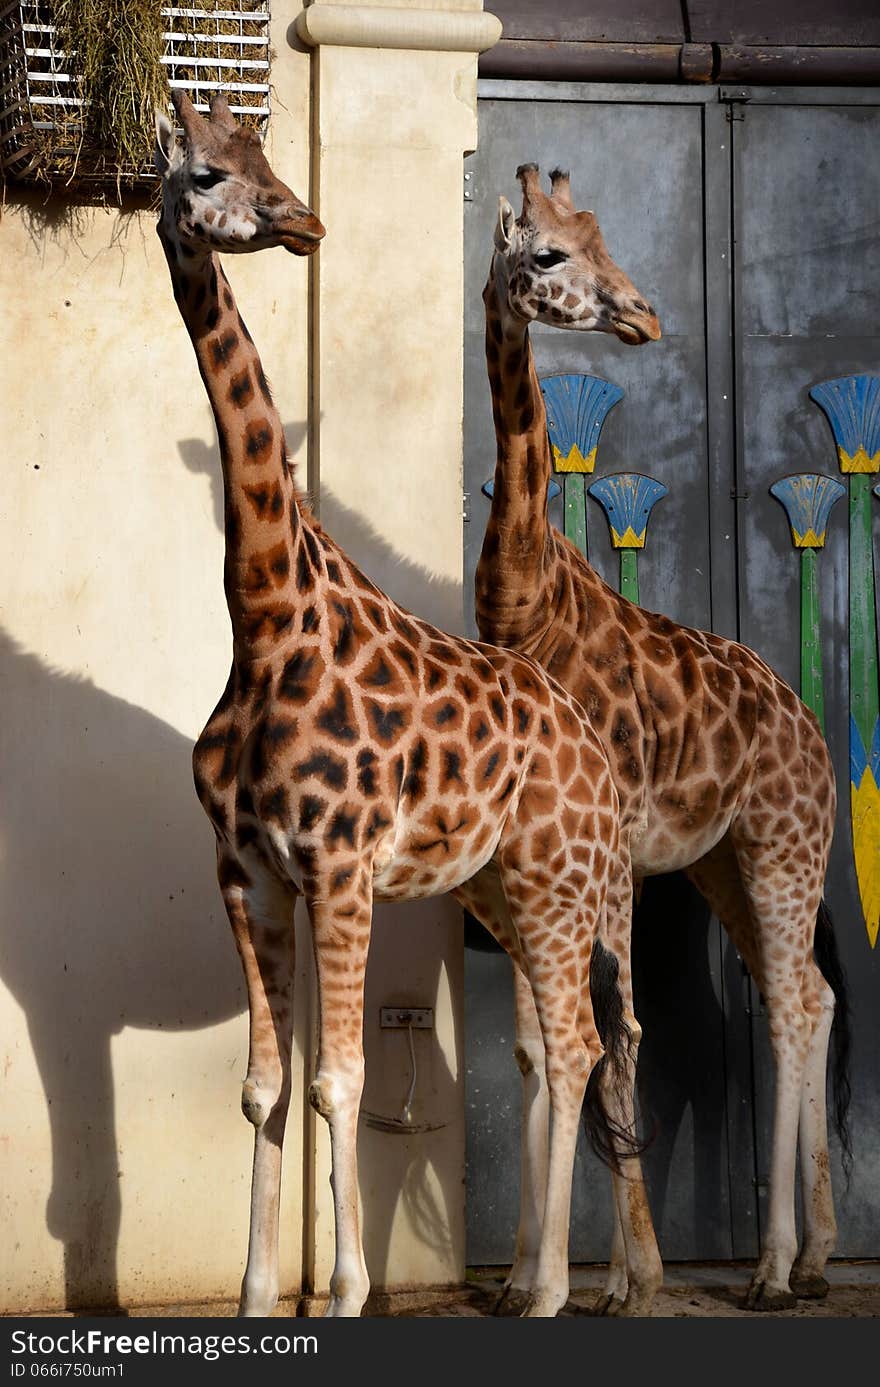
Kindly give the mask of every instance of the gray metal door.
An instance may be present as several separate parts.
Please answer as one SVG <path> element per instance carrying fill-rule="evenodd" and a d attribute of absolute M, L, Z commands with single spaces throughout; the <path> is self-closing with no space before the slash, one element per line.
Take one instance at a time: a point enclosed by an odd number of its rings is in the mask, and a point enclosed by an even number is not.
<path fill-rule="evenodd" d="M 829 421 L 808 393 L 816 383 L 864 373 L 880 376 L 880 92 L 863 101 L 856 92 L 845 105 L 840 93 L 760 95 L 731 106 L 735 248 L 735 371 L 738 489 L 740 493 L 739 602 L 741 639 L 759 651 L 797 690 L 800 676 L 799 557 L 791 546 L 785 513 L 769 492 L 770 485 L 786 474 L 813 472 L 849 484 L 840 469 Z M 856 1257 L 880 1255 L 880 1183 L 877 1160 L 880 1113 L 877 1061 L 880 1043 L 880 946 L 871 949 L 854 875 L 850 818 L 849 665 L 855 650 L 849 639 L 848 505 L 843 497 L 829 518 L 825 548 L 818 552 L 821 644 L 824 672 L 827 737 L 836 768 L 839 810 L 827 890 L 851 991 L 854 1172 L 847 1195 L 835 1171 L 839 1227 L 838 1254 Z M 772 1067 L 758 1002 L 754 1016 L 757 1185 L 761 1218 L 768 1171 Z M 871 499 L 876 571 L 880 505 Z M 852 579 L 863 588 L 868 575 L 858 571 Z M 880 858 L 879 833 L 873 847 Z"/>
<path fill-rule="evenodd" d="M 743 93 L 701 89 L 484 82 L 480 83 L 480 147 L 466 166 L 465 479 L 465 591 L 470 594 L 489 504 L 481 489 L 494 472 L 494 438 L 484 356 L 482 302 L 499 192 L 518 204 L 515 168 L 524 161 L 570 168 L 576 204 L 595 210 L 611 254 L 657 307 L 664 333 L 661 343 L 630 352 L 612 339 L 536 328 L 531 332 L 539 376 L 568 372 L 601 376 L 625 391 L 603 427 L 597 472 L 646 471 L 669 489 L 653 516 L 639 571 L 641 603 L 687 624 L 741 636 L 798 687 L 797 572 L 781 509 L 766 491 L 771 481 L 804 465 L 803 442 L 809 433 L 813 470 L 833 472 L 827 424 L 805 393 L 812 382 L 856 370 L 880 370 L 876 341 L 877 303 L 866 261 L 879 220 L 867 146 L 878 137 L 877 110 L 850 92 L 851 106 L 745 103 Z M 765 1187 L 770 1067 L 760 1006 L 735 952 L 685 878 L 675 874 L 646 882 L 633 933 L 636 1004 L 644 1032 L 638 1071 L 643 1113 L 656 1135 L 644 1162 L 662 1253 L 667 1260 L 752 1257 L 757 1250 Z M 476 924 L 467 924 L 466 979 L 468 1258 L 474 1264 L 510 1261 L 518 1204 L 519 1078 L 513 1059 L 513 1013 L 509 966 Z M 871 1049 L 877 960 L 846 921 L 852 914 L 845 731 L 829 732 L 845 808 L 836 842 L 829 901 L 841 924 L 856 1010 L 856 1169 L 849 1201 L 840 1203 L 841 1254 L 878 1254 L 877 1182 L 868 1168 L 877 1119 Z M 610 1246 L 610 1189 L 607 1175 L 582 1144 L 577 1156 L 571 1234 L 572 1261 L 605 1260 Z M 846 618 L 841 616 L 839 564 L 847 562 L 843 555 L 823 557 L 829 703 L 846 713 Z M 602 512 L 589 502 L 589 552 L 602 576 L 616 585 L 619 566 Z M 828 338 L 832 320 L 846 341 Z M 559 500 L 550 509 L 561 527 Z"/>

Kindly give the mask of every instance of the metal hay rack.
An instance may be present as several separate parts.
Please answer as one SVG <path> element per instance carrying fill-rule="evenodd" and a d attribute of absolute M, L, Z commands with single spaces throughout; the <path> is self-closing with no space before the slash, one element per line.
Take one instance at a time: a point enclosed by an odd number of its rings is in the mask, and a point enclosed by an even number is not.
<path fill-rule="evenodd" d="M 80 83 L 56 35 L 51 0 L 0 0 L 0 176 L 21 182 L 48 185 L 144 185 L 155 179 L 151 157 L 146 153 L 141 163 L 123 162 L 89 141 L 84 130 L 84 102 Z M 170 87 L 185 89 L 198 109 L 205 113 L 215 92 L 225 91 L 233 114 L 262 135 L 270 113 L 270 0 L 191 0 L 191 5 L 162 6 L 163 50 L 160 61 Z"/>

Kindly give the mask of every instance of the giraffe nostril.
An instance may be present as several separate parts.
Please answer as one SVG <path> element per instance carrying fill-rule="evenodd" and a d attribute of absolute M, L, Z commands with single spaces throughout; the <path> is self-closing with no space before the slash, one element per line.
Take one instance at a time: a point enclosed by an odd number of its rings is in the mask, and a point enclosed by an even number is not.
<path fill-rule="evenodd" d="M 640 300 L 635 300 L 633 305 L 637 311 L 648 314 L 652 312 L 650 306 Z"/>

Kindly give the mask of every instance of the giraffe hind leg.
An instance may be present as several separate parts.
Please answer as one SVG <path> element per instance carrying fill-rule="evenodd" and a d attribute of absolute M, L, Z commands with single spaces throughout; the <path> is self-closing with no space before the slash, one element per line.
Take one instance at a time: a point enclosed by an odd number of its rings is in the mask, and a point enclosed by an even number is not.
<path fill-rule="evenodd" d="M 611 872 L 602 940 L 594 945 L 589 978 L 590 991 L 604 1052 L 588 1087 L 584 1116 L 592 1147 L 610 1168 L 614 1200 L 615 1220 L 611 1259 L 605 1290 L 594 1306 L 594 1314 L 631 1317 L 649 1315 L 663 1275 L 640 1159 L 642 1144 L 637 1140 L 634 1101 L 636 1069 L 641 1030 L 634 1013 L 630 956 L 633 897 L 631 865 L 625 854 Z M 595 1104 L 596 1090 L 601 1094 L 601 1103 Z"/>
<path fill-rule="evenodd" d="M 492 1310 L 497 1316 L 519 1316 L 524 1313 L 534 1292 L 540 1247 L 547 1173 L 549 1129 L 549 1102 L 543 1037 L 515 931 L 497 870 L 490 866 L 453 893 L 462 905 L 482 923 L 507 952 L 512 962 L 516 1032 L 514 1052 L 522 1080 L 522 1104 L 520 1158 L 520 1210 L 514 1256 L 510 1272 Z"/>
<path fill-rule="evenodd" d="M 551 1118 L 540 1247 L 533 1290 L 525 1317 L 554 1317 L 568 1299 L 569 1281 L 568 1249 L 573 1167 L 581 1114 L 589 1078 L 603 1052 L 590 989 L 590 963 L 605 916 L 611 866 L 617 862 L 619 845 L 614 803 L 601 800 L 608 783 L 597 773 L 595 810 L 574 811 L 566 851 L 536 869 L 531 832 L 532 824 L 541 822 L 559 789 L 549 783 L 538 784 L 533 795 L 526 791 L 520 801 L 520 820 L 506 829 L 497 858 L 502 885 L 516 933 L 543 1039 Z M 612 1049 L 613 1039 L 606 1033 L 605 1046 Z M 564 790 L 558 804 L 566 803 Z"/>
<path fill-rule="evenodd" d="M 776 1075 L 768 1225 L 759 1262 L 747 1295 L 747 1306 L 758 1311 L 793 1307 L 797 1294 L 822 1295 L 821 1270 L 834 1239 L 834 1213 L 828 1169 L 828 1142 L 824 1106 L 824 1082 L 830 1021 L 826 1009 L 833 996 L 812 960 L 811 945 L 820 889 L 816 884 L 807 899 L 794 900 L 786 864 L 768 860 L 768 850 L 758 843 L 729 836 L 687 872 L 718 916 L 762 994 L 767 1010 Z M 795 1262 L 794 1181 L 798 1140 L 804 1198 L 804 1235 L 802 1251 Z"/>

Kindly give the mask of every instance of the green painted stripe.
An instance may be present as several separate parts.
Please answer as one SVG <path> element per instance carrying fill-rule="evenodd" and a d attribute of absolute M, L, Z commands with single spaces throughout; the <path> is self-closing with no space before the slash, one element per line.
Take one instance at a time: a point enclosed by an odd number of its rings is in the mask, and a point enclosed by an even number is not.
<path fill-rule="evenodd" d="M 588 558 L 587 541 L 585 487 L 584 474 L 572 473 L 564 475 L 563 489 L 564 493 L 564 534 Z"/>
<path fill-rule="evenodd" d="M 850 655 L 850 710 L 865 748 L 871 747 L 875 727 L 880 710 L 880 694 L 878 690 L 878 659 L 873 552 L 871 528 L 871 477 L 866 474 L 851 474 L 849 478 L 849 633 Z"/>
<path fill-rule="evenodd" d="M 820 613 L 818 591 L 818 557 L 814 548 L 801 549 L 801 698 L 817 716 L 824 735 L 825 726 L 824 699 L 820 634 Z"/>
<path fill-rule="evenodd" d="M 622 595 L 638 605 L 639 602 L 638 565 L 638 555 L 635 549 L 620 549 L 620 591 Z"/>

